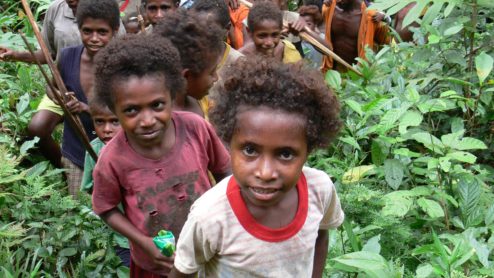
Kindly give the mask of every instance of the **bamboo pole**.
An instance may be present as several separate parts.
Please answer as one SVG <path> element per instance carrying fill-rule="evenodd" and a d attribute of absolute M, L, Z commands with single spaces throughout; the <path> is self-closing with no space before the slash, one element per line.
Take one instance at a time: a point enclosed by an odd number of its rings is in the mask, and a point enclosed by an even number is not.
<path fill-rule="evenodd" d="M 317 35 L 311 30 L 306 26 L 305 26 L 303 30 L 299 34 L 300 38 L 308 42 L 318 49 L 324 54 L 331 57 L 339 63 L 343 65 L 354 72 L 360 76 L 362 76 L 361 72 L 353 67 L 332 51 L 316 39 Z M 239 0 L 239 2 L 249 8 L 252 8 L 253 4 L 246 0 Z M 285 20 L 283 23 L 284 27 L 288 28 L 288 24 Z"/>
<path fill-rule="evenodd" d="M 66 106 L 64 96 L 67 96 L 67 90 L 58 70 L 54 63 L 50 54 L 41 36 L 38 26 L 34 19 L 34 17 L 26 0 L 21 0 L 23 6 L 29 21 L 33 29 L 34 33 L 53 76 L 60 93 L 55 89 L 50 79 L 42 67 L 35 55 L 33 50 L 23 35 L 21 35 L 25 41 L 27 47 L 43 74 L 58 103 L 67 117 L 66 118 L 85 148 L 94 160 L 97 161 L 97 155 L 92 147 L 88 138 L 79 119 L 71 113 Z"/>

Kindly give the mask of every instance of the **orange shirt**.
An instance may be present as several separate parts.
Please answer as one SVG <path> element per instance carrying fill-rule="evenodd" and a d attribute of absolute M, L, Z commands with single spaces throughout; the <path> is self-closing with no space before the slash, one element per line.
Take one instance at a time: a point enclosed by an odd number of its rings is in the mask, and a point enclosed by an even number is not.
<path fill-rule="evenodd" d="M 234 49 L 239 49 L 243 46 L 244 42 L 242 30 L 243 30 L 243 22 L 247 17 L 249 12 L 249 8 L 241 4 L 237 10 L 233 10 L 229 8 L 231 22 L 234 29 L 234 34 L 235 40 L 234 45 L 232 45 Z"/>
<path fill-rule="evenodd" d="M 373 22 L 372 18 L 378 12 L 374 10 L 367 10 L 366 2 L 362 2 L 361 6 L 362 18 L 359 29 L 358 40 L 358 54 L 360 58 L 365 58 L 365 46 L 375 50 L 378 44 L 388 44 L 390 41 L 390 37 L 388 34 L 388 28 L 386 24 Z M 332 20 L 333 18 L 336 6 L 336 1 L 333 0 L 330 6 L 324 5 L 322 10 L 325 27 L 325 37 L 326 41 L 329 45 L 331 50 L 333 50 L 331 35 Z M 333 59 L 328 56 L 324 56 L 323 59 L 322 71 L 325 72 L 333 67 Z"/>

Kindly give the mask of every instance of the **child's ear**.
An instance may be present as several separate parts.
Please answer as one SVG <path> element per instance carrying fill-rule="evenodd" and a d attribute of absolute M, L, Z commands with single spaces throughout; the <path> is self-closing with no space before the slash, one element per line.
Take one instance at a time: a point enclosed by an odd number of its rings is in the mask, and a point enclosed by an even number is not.
<path fill-rule="evenodd" d="M 192 73 L 190 69 L 186 68 L 187 69 L 183 69 L 182 72 L 182 76 L 187 80 L 188 80 L 189 76 L 190 78 Z"/>

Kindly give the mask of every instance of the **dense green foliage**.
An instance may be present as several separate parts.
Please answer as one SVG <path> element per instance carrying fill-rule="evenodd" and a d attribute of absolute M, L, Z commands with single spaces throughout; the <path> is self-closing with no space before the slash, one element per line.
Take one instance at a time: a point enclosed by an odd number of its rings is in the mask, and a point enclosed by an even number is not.
<path fill-rule="evenodd" d="M 330 72 L 326 79 L 341 99 L 344 129 L 332 148 L 312 154 L 308 163 L 331 174 L 336 185 L 347 218 L 341 229 L 330 232 L 330 248 L 325 275 L 331 277 L 494 277 L 494 206 L 492 189 L 494 176 L 493 129 L 494 116 L 493 91 L 494 26 L 492 16 L 494 10 L 489 1 L 464 0 L 446 1 L 383 0 L 376 3 L 392 14 L 402 5 L 412 2 L 431 4 L 426 12 L 418 8 L 412 12 L 406 22 L 418 21 L 423 25 L 415 34 L 418 44 L 400 43 L 385 47 L 376 54 L 369 53 L 367 61 L 361 61 L 360 69 L 365 77 Z M 2 63 L 0 69 L 0 242 L 0 277 L 66 276 L 71 277 L 125 275 L 126 271 L 113 253 L 108 228 L 91 212 L 87 196 L 75 202 L 68 195 L 60 170 L 55 170 L 36 153 L 36 141 L 26 137 L 25 129 L 44 90 L 44 83 L 36 67 L 18 63 Z M 22 41 L 13 31 L 19 28 L 32 37 L 16 1 L 3 1 L 0 5 L 0 45 L 22 48 Z M 32 1 L 37 16 L 41 15 L 49 1 Z"/>

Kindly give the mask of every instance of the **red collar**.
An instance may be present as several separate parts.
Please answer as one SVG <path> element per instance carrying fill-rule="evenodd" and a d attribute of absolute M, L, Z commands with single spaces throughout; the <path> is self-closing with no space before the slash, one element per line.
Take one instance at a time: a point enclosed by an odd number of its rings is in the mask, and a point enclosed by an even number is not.
<path fill-rule="evenodd" d="M 233 176 L 229 180 L 227 188 L 227 195 L 229 203 L 236 217 L 245 230 L 255 237 L 262 240 L 270 242 L 279 242 L 289 239 L 300 231 L 306 220 L 308 212 L 308 188 L 306 179 L 303 173 L 302 173 L 296 186 L 298 193 L 298 207 L 294 218 L 291 223 L 283 227 L 274 229 L 262 225 L 256 221 L 249 211 L 241 195 L 239 186 Z"/>

